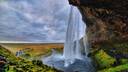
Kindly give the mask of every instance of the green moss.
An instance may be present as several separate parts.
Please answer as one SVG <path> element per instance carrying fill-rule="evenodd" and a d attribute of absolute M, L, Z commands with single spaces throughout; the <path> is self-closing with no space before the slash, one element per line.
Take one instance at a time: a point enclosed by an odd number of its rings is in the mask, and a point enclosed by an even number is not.
<path fill-rule="evenodd" d="M 8 50 L 0 46 L 0 55 L 4 56 L 9 62 L 14 62 L 18 59 L 14 56 L 16 55 L 14 55 Z"/>
<path fill-rule="evenodd" d="M 128 70 L 128 64 L 123 64 L 125 65 L 122 65 L 115 67 L 110 68 L 99 71 L 97 72 L 120 72 L 124 70 Z"/>
<path fill-rule="evenodd" d="M 6 64 L 6 67 L 4 72 L 61 72 L 55 69 L 56 68 L 49 67 L 43 64 L 42 61 L 37 60 L 31 61 L 27 59 L 28 60 L 24 59 L 15 57 L 15 55 L 14 55 L 8 50 L 2 47 L 0 47 L 0 55 L 4 56 L 6 58 L 8 62 L 8 64 Z"/>
<path fill-rule="evenodd" d="M 124 64 L 128 63 L 128 59 L 120 59 L 121 64 Z"/>
<path fill-rule="evenodd" d="M 47 66 L 42 63 L 42 61 L 36 60 L 30 61 L 22 59 L 20 59 L 17 63 L 13 65 L 9 65 L 9 69 L 5 72 L 60 72 L 54 68 L 50 67 Z"/>
<path fill-rule="evenodd" d="M 8 72 L 16 72 L 16 71 L 12 65 L 11 67 L 10 65 L 9 70 L 5 71 Z"/>
<path fill-rule="evenodd" d="M 94 56 L 94 60 L 95 59 L 98 65 L 98 66 L 100 69 L 107 68 L 111 67 L 114 63 L 115 61 L 116 63 L 116 59 L 114 59 L 114 58 L 110 56 L 102 50 L 98 51 Z"/>
<path fill-rule="evenodd" d="M 118 52 L 124 54 L 128 54 L 128 43 L 115 43 L 113 47 L 116 48 L 116 52 Z"/>

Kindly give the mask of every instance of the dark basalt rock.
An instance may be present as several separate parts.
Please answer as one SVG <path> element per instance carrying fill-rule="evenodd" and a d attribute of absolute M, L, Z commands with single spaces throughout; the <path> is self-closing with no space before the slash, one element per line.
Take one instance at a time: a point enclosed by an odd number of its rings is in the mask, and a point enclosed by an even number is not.
<path fill-rule="evenodd" d="M 0 55 L 0 61 L 2 61 L 6 62 L 6 61 L 5 57 Z"/>
<path fill-rule="evenodd" d="M 92 43 L 95 42 L 100 42 L 108 40 L 128 41 L 128 0 L 69 0 L 69 3 L 73 5 L 78 6 L 78 7 L 82 14 L 83 18 L 83 19 L 86 23 L 88 27 L 88 29 L 87 29 L 89 33 L 90 40 Z"/>
<path fill-rule="evenodd" d="M 95 71 L 94 66 L 92 66 L 91 62 L 87 60 L 88 61 L 76 60 L 73 64 L 69 65 L 64 71 L 65 72 L 96 72 L 96 69 Z"/>
<path fill-rule="evenodd" d="M 1 56 L 0 57 L 0 72 L 4 72 L 4 69 L 7 61 L 6 61 L 5 57 Z"/>

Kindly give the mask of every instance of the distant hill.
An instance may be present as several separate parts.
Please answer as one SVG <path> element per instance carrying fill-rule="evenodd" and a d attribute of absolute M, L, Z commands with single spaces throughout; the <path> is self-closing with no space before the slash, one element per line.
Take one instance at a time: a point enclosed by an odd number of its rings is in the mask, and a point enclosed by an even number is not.
<path fill-rule="evenodd" d="M 33 57 L 44 55 L 51 53 L 51 49 L 53 49 L 53 48 L 58 50 L 61 51 L 63 50 L 64 46 L 64 44 L 62 43 L 4 43 L 0 45 L 4 47 L 13 53 L 15 56 L 16 52 L 17 52 L 21 50 L 26 52 L 32 56 Z"/>
<path fill-rule="evenodd" d="M 12 44 L 16 44 L 14 43 L 19 44 L 26 44 L 24 43 L 29 44 L 52 44 L 50 43 L 54 44 L 58 43 L 56 44 L 60 43 L 64 44 L 64 42 L 32 42 L 20 41 L 0 41 L 0 44 L 7 44 L 5 43 Z"/>

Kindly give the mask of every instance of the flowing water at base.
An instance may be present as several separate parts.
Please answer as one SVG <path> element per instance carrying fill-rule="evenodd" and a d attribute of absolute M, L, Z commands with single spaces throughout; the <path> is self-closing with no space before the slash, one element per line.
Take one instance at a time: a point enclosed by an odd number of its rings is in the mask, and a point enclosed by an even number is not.
<path fill-rule="evenodd" d="M 49 66 L 53 67 L 59 70 L 66 72 L 95 72 L 95 70 L 92 62 L 90 58 L 86 57 L 85 58 L 81 60 L 82 59 L 75 59 L 75 61 L 71 64 L 65 67 L 64 64 L 65 66 L 65 60 L 63 56 L 63 54 L 60 54 L 58 53 L 54 50 L 53 49 L 52 55 L 48 57 L 42 59 L 44 64 L 45 64 Z"/>

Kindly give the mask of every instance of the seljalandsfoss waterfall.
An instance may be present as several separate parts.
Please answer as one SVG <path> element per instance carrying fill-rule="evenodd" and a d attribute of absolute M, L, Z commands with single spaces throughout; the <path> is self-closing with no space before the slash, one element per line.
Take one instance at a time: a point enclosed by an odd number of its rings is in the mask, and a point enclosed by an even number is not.
<path fill-rule="evenodd" d="M 66 37 L 64 45 L 63 53 L 60 53 L 53 49 L 51 55 L 44 58 L 43 59 L 43 63 L 49 66 L 54 67 L 65 72 L 95 72 L 94 67 L 93 67 L 91 59 L 88 57 L 87 56 L 89 52 L 88 42 L 86 32 L 86 24 L 82 21 L 82 17 L 78 9 L 76 8 L 78 7 L 70 6 L 69 6 L 70 11 L 68 17 L 69 15 L 69 19 L 67 16 L 67 24 L 68 24 L 67 26 Z"/>
<path fill-rule="evenodd" d="M 128 0 L 0 0 L 0 72 L 128 72 Z"/>
<path fill-rule="evenodd" d="M 71 6 L 70 11 L 68 24 L 67 28 L 66 37 L 64 45 L 63 53 L 61 54 L 54 50 L 52 51 L 52 55 L 49 56 L 43 59 L 43 63 L 50 66 L 54 67 L 65 72 L 95 72 L 94 67 L 93 67 L 91 59 L 88 57 L 87 56 L 89 52 L 88 43 L 86 33 L 86 25 L 82 20 L 82 16 L 80 14 L 79 10 L 75 7 Z"/>
<path fill-rule="evenodd" d="M 81 22 L 80 24 L 80 18 L 81 20 L 80 15 L 79 11 L 75 8 L 76 7 L 71 6 L 70 16 L 69 19 L 68 26 L 66 34 L 66 38 L 64 47 L 64 51 L 63 55 L 65 60 L 65 66 L 69 66 L 67 65 L 74 63 L 75 59 L 80 59 L 80 60 L 84 59 L 85 56 L 86 58 L 87 52 L 87 38 L 88 37 L 84 38 L 86 35 L 86 31 L 85 33 L 86 28 L 84 23 Z M 80 43 L 80 40 L 82 40 L 82 43 Z M 84 50 L 83 52 L 82 54 L 82 50 Z M 83 46 L 82 44 L 83 42 Z"/>

